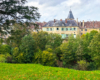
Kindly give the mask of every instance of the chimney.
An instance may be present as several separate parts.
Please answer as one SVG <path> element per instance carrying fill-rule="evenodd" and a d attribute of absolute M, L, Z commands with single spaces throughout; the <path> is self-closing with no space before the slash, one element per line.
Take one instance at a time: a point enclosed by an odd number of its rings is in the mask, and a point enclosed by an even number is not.
<path fill-rule="evenodd" d="M 83 21 L 83 28 L 84 26 L 84 19 Z"/>
<path fill-rule="evenodd" d="M 79 26 L 82 27 L 81 22 L 80 20 Z"/>
<path fill-rule="evenodd" d="M 78 17 L 76 21 L 78 24 Z"/>
<path fill-rule="evenodd" d="M 65 23 L 67 23 L 67 19 L 65 19 Z"/>
<path fill-rule="evenodd" d="M 56 21 L 56 19 L 54 19 L 54 24 Z"/>
<path fill-rule="evenodd" d="M 62 19 L 59 20 L 62 21 Z"/>

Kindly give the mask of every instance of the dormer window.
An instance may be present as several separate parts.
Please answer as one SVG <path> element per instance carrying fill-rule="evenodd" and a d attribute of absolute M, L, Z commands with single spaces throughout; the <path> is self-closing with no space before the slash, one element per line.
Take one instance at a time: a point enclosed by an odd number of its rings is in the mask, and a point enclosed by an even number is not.
<path fill-rule="evenodd" d="M 55 24 L 52 25 L 55 26 Z"/>
<path fill-rule="evenodd" d="M 49 24 L 46 25 L 49 26 Z"/>
<path fill-rule="evenodd" d="M 55 25 L 58 26 L 59 26 L 59 24 Z"/>
<path fill-rule="evenodd" d="M 64 24 L 61 25 L 64 26 Z"/>
<path fill-rule="evenodd" d="M 71 26 L 72 26 L 72 24 L 68 25 Z"/>

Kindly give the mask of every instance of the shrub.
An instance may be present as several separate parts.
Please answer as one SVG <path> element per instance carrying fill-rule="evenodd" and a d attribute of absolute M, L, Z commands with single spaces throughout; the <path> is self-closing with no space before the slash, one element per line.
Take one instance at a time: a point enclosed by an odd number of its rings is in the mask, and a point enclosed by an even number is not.
<path fill-rule="evenodd" d="M 18 62 L 17 56 L 19 55 L 19 48 L 17 47 L 15 47 L 12 51 L 13 62 Z"/>
<path fill-rule="evenodd" d="M 6 61 L 5 55 L 4 54 L 0 54 L 0 63 L 5 63 Z"/>
<path fill-rule="evenodd" d="M 52 49 L 48 48 L 47 50 L 44 50 L 41 56 L 42 62 L 43 65 L 54 66 L 55 64 L 55 56 L 52 52 Z"/>
<path fill-rule="evenodd" d="M 6 60 L 7 63 L 11 63 L 12 61 L 12 57 L 8 52 L 5 56 Z"/>
<path fill-rule="evenodd" d="M 70 67 L 70 65 L 72 65 L 75 57 L 72 49 L 71 50 L 71 46 L 67 43 L 63 43 L 60 47 L 62 53 L 62 57 L 61 58 L 63 62 L 63 66 L 66 67 Z"/>
<path fill-rule="evenodd" d="M 2 54 L 11 53 L 11 49 L 10 46 L 3 44 L 5 45 L 1 45 L 0 48 L 0 54 Z"/>
<path fill-rule="evenodd" d="M 39 48 L 38 52 L 34 53 L 33 59 L 33 63 L 41 63 L 41 58 L 42 52 Z"/>
<path fill-rule="evenodd" d="M 28 36 L 23 37 L 21 42 L 20 49 L 20 50 L 23 54 L 24 58 L 24 62 L 27 63 L 31 63 L 32 62 L 35 49 L 35 44 L 34 46 L 35 42 L 32 36 L 30 35 L 26 35 Z"/>
<path fill-rule="evenodd" d="M 25 60 L 24 55 L 25 54 L 21 53 L 17 56 L 18 63 L 23 63 Z"/>
<path fill-rule="evenodd" d="M 88 68 L 88 70 L 96 70 L 97 68 L 96 63 L 92 62 L 90 62 Z"/>
<path fill-rule="evenodd" d="M 77 62 L 78 66 L 78 69 L 81 70 L 87 70 L 87 69 L 89 65 L 88 61 L 87 63 L 86 60 L 81 60 Z"/>
<path fill-rule="evenodd" d="M 54 52 L 56 55 L 57 60 L 61 61 L 63 60 L 61 60 L 62 54 L 60 47 L 57 47 Z"/>

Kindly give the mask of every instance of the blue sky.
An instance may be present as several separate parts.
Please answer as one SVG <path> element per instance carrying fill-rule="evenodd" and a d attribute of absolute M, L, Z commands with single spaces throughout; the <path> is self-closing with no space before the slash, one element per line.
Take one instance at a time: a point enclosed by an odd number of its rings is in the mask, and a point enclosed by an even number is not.
<path fill-rule="evenodd" d="M 39 10 L 38 10 L 41 15 L 41 18 L 38 20 L 41 22 L 45 21 L 47 22 L 51 20 L 57 19 L 58 20 L 62 19 L 64 20 L 68 17 L 69 9 L 70 11 L 70 7 L 71 5 L 71 9 L 73 13 L 75 20 L 78 18 L 79 21 L 84 21 L 82 20 L 89 21 L 100 21 L 100 0 L 26 0 L 28 1 L 27 5 L 30 6 L 34 6 L 39 8 Z"/>

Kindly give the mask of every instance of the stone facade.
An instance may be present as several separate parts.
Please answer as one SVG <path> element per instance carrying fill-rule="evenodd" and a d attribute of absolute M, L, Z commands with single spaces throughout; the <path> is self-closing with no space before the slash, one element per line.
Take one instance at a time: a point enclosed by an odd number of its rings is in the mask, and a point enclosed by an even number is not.
<path fill-rule="evenodd" d="M 74 17 L 71 10 L 70 9 L 67 19 L 63 20 L 62 19 L 58 20 L 55 19 L 52 21 L 47 22 L 42 28 L 42 30 L 47 32 L 50 33 L 56 33 L 61 35 L 63 39 L 67 37 L 72 34 L 74 35 L 75 38 L 77 34 L 82 35 L 83 34 L 90 33 L 90 31 L 95 30 L 100 31 L 100 21 L 89 21 L 85 22 L 84 19 L 82 23 L 81 20 L 79 23 L 77 18 L 77 20 L 74 20 Z"/>
<path fill-rule="evenodd" d="M 71 10 L 69 12 L 68 18 L 64 20 L 60 19 L 62 20 L 58 20 L 54 19 L 53 21 L 50 21 L 47 23 L 42 27 L 42 30 L 47 32 L 50 33 L 56 33 L 61 35 L 63 39 L 67 37 L 72 34 L 73 34 L 75 38 L 76 36 L 76 35 L 80 33 L 79 31 L 80 31 L 77 23 L 74 19 L 74 17 Z"/>

